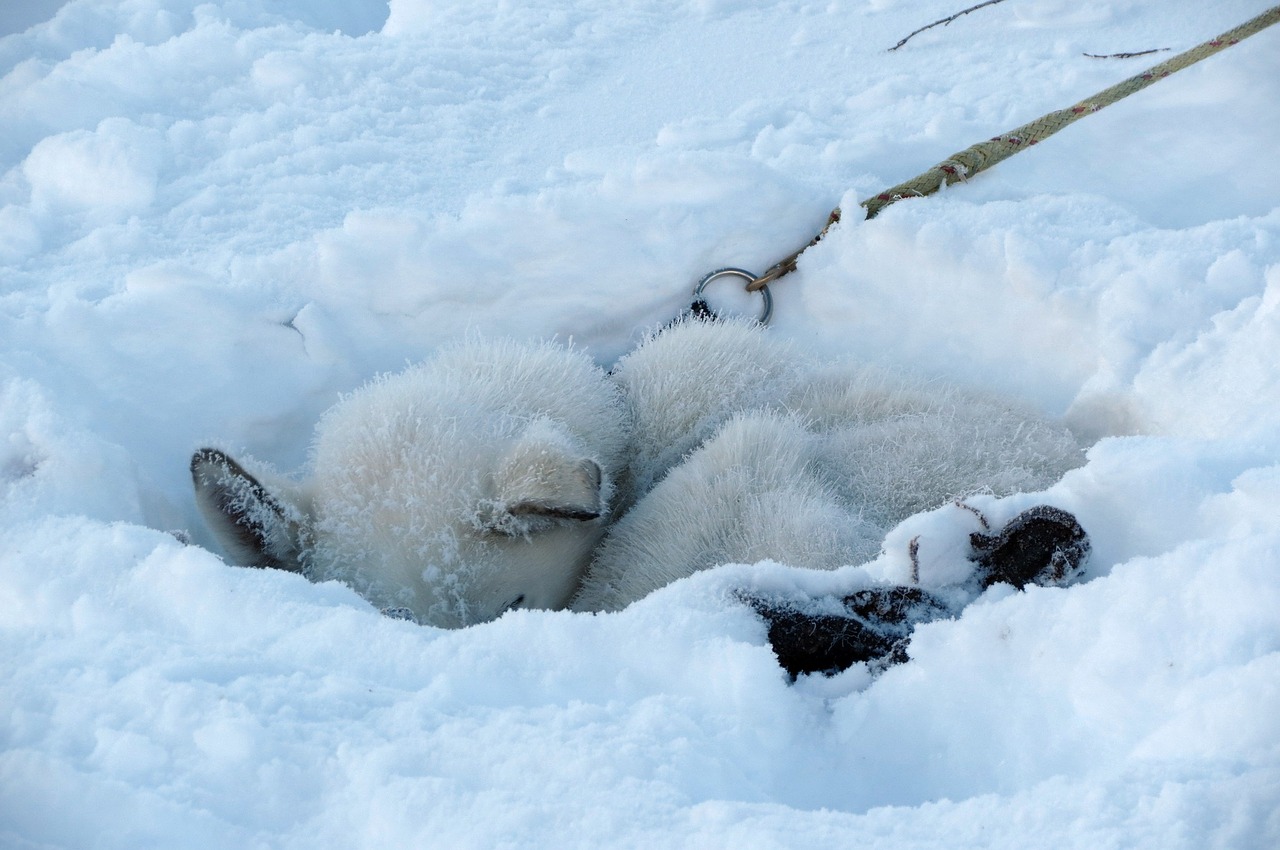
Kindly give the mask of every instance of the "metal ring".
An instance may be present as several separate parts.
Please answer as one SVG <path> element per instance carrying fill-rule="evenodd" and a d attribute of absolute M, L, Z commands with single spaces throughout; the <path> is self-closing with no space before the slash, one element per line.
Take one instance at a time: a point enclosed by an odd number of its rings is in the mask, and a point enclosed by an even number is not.
<path fill-rule="evenodd" d="M 695 302 L 699 300 L 706 287 L 713 281 L 722 277 L 740 277 L 748 284 L 756 280 L 758 276 L 741 268 L 727 267 L 713 271 L 705 276 L 694 289 L 693 294 Z M 767 325 L 772 314 L 773 308 L 773 298 L 766 284 L 759 289 L 763 302 L 761 313 L 757 320 L 760 325 Z"/>

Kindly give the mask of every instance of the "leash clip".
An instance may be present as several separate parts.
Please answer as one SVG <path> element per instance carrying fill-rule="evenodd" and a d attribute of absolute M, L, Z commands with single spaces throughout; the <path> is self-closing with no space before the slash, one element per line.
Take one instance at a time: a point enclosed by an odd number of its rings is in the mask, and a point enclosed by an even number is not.
<path fill-rule="evenodd" d="M 696 314 L 709 315 L 715 315 L 702 296 L 707 286 L 717 279 L 724 277 L 735 277 L 743 279 L 747 285 L 758 281 L 759 277 L 744 269 L 732 267 L 725 267 L 711 272 L 702 278 L 693 291 L 692 311 Z M 760 284 L 754 289 L 762 295 L 762 310 L 756 321 L 761 325 L 767 325 L 772 315 L 773 309 L 773 298 L 766 284 Z M 751 286 L 747 286 L 748 291 L 753 291 Z"/>

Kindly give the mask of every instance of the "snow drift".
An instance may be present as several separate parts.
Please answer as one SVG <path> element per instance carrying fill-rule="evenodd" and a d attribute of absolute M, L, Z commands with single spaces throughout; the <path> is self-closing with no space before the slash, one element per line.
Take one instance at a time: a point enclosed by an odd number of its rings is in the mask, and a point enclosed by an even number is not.
<path fill-rule="evenodd" d="M 963 4 L 872 2 L 433 2 L 285 3 L 71 0 L 48 20 L 0 39 L 0 705 L 0 844 L 17 847 L 725 846 L 1270 847 L 1280 842 L 1280 404 L 1280 175 L 1273 166 L 1280 100 L 1278 32 L 1267 31 L 1086 120 L 962 187 L 837 227 L 778 288 L 774 333 L 811 354 L 907 370 L 1015 398 L 1098 439 L 1083 464 L 1044 492 L 972 500 L 995 523 L 1046 500 L 1076 514 L 1094 542 L 1086 583 L 983 595 L 959 617 L 918 628 L 906 663 L 872 680 L 864 669 L 790 684 L 769 650 L 760 621 L 727 593 L 744 586 L 820 594 L 848 576 L 767 562 L 710 569 L 612 615 L 517 611 L 478 627 L 449 632 L 388 619 L 343 585 L 229 566 L 208 551 L 189 489 L 187 458 L 213 437 L 285 470 L 301 467 L 312 423 L 342 394 L 468 335 L 569 340 L 606 367 L 684 305 L 697 278 L 726 264 L 761 269 L 809 239 L 830 211 L 905 179 L 957 149 L 1105 88 L 1144 63 L 1082 56 L 1193 45 L 1260 12 L 1263 2 L 1141 4 L 1135 0 L 1009 0 L 886 48 Z M 908 570 L 907 541 L 964 538 L 967 511 L 917 513 L 890 531 L 865 574 L 893 579 Z M 752 314 L 756 305 L 722 287 L 717 307 Z M 948 558 L 921 545 L 922 570 Z"/>

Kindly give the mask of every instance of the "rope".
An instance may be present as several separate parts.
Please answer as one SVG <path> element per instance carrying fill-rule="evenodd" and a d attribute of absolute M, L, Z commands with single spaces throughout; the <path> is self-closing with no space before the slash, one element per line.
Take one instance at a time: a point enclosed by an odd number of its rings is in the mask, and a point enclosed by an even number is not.
<path fill-rule="evenodd" d="M 1074 122 L 1245 39 L 1280 21 L 1280 6 L 1275 6 L 1243 24 L 1124 81 L 1110 87 L 1066 109 L 1055 111 L 987 141 L 981 142 L 953 155 L 921 174 L 863 201 L 867 219 L 873 218 L 885 207 L 903 198 L 928 196 L 944 186 L 968 179 L 1022 150 L 1035 145 Z M 755 291 L 795 270 L 799 256 L 822 239 L 842 215 L 838 206 L 829 216 L 826 225 L 808 244 L 779 262 L 746 286 L 749 291 Z"/>

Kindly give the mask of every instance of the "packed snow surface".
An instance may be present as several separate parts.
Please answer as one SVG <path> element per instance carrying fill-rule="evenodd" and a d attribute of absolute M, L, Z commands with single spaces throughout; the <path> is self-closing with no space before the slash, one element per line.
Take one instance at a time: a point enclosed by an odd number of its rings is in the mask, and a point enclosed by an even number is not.
<path fill-rule="evenodd" d="M 1007 0 L 894 43 L 967 4 L 950 0 L 528 0 L 214 0 L 75 0 L 0 9 L 0 179 L 0 846 L 7 848 L 760 847 L 1273 848 L 1280 842 L 1280 27 L 1260 34 L 1087 119 L 965 184 L 860 221 L 858 202 L 976 142 L 1073 103 L 1172 54 L 1105 60 L 1084 55 L 1186 49 L 1263 11 L 1271 0 Z M 1076 513 L 1094 543 L 1086 582 L 1066 589 L 993 587 L 958 617 L 918 628 L 904 666 L 788 681 L 736 587 L 838 592 L 841 582 L 902 575 L 909 539 L 920 534 L 922 559 L 964 511 L 944 506 L 894 528 L 874 562 L 816 574 L 775 563 L 726 565 L 671 585 L 617 614 L 517 611 L 484 625 L 450 632 L 387 618 L 344 585 L 224 564 L 196 515 L 186 463 L 209 440 L 293 471 L 305 467 L 313 424 L 340 395 L 468 335 L 571 340 L 606 367 L 681 308 L 699 277 L 726 264 L 760 270 L 809 239 L 837 204 L 846 218 L 776 287 L 773 332 L 805 350 L 997 392 L 1065 421 L 1094 444 L 1084 464 L 1045 492 L 969 501 L 997 522 L 1044 501 Z M 758 304 L 728 282 L 713 293 L 724 311 L 752 313 Z"/>

